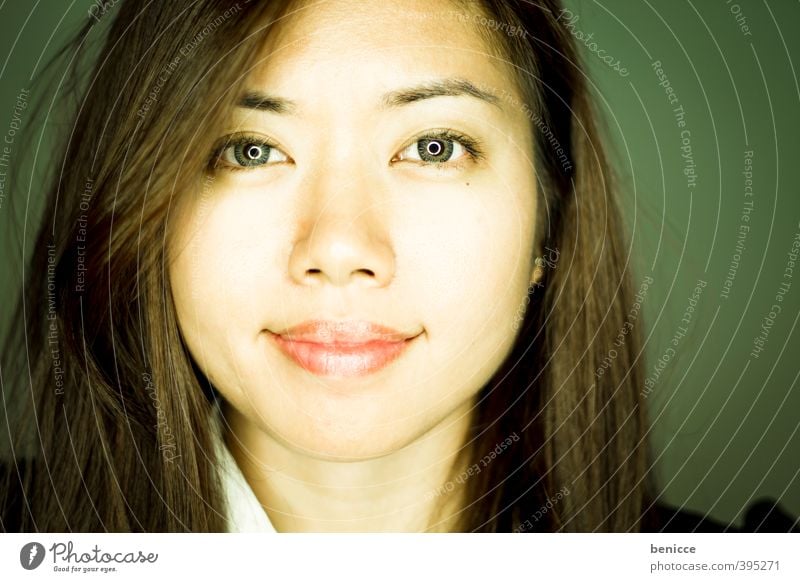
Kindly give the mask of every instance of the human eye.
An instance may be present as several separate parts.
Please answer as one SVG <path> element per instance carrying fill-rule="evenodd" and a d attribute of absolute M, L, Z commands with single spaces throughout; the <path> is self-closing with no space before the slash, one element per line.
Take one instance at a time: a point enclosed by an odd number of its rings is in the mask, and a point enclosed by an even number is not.
<path fill-rule="evenodd" d="M 266 138 L 247 134 L 235 134 L 223 138 L 214 149 L 209 162 L 209 169 L 215 170 L 220 169 L 238 170 L 256 168 L 267 165 L 289 161 L 289 157 Z"/>
<path fill-rule="evenodd" d="M 409 161 L 424 165 L 432 165 L 437 167 L 452 166 L 459 166 L 463 161 L 481 159 L 483 154 L 478 141 L 463 134 L 450 129 L 432 130 L 423 135 L 416 137 L 414 141 L 403 149 L 392 161 Z"/>

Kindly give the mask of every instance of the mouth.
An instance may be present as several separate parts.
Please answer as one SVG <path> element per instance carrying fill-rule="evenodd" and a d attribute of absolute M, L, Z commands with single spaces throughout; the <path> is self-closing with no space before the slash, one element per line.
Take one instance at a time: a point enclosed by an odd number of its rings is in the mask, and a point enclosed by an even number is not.
<path fill-rule="evenodd" d="M 270 338 L 287 358 L 304 369 L 318 376 L 333 377 L 359 377 L 373 374 L 386 367 L 403 355 L 411 343 L 421 332 L 403 332 L 387 327 L 363 321 L 343 321 L 316 320 L 306 322 L 279 332 L 269 332 Z"/>

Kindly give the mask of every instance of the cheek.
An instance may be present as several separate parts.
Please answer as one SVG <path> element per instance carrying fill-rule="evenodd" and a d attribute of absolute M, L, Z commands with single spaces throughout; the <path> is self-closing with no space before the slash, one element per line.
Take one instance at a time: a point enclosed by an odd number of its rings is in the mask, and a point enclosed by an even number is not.
<path fill-rule="evenodd" d="M 172 258 L 169 269 L 173 298 L 180 327 L 188 347 L 206 374 L 214 380 L 235 375 L 236 356 L 250 351 L 258 329 L 257 323 L 263 315 L 266 294 L 265 281 L 270 269 L 275 269 L 274 259 L 269 256 L 271 228 L 257 219 L 259 215 L 247 201 L 224 196 L 216 191 L 214 198 L 196 206 L 176 219 L 170 247 Z"/>
<path fill-rule="evenodd" d="M 408 268 L 413 271 L 419 293 L 416 298 L 430 316 L 447 315 L 451 325 L 457 326 L 461 323 L 473 325 L 476 318 L 489 324 L 505 316 L 513 304 L 514 310 L 527 289 L 530 273 L 533 238 L 533 205 L 522 192 L 473 192 L 455 204 L 425 213 L 403 237 L 406 252 L 398 253 L 409 263 Z"/>
<path fill-rule="evenodd" d="M 263 291 L 270 271 L 276 268 L 273 238 L 277 236 L 273 225 L 268 224 L 265 217 L 276 214 L 260 207 L 247 197 L 226 197 L 224 192 L 217 192 L 213 201 L 198 206 L 176 223 L 175 253 L 170 269 L 177 309 L 186 312 L 186 306 L 202 307 L 204 317 L 210 322 L 239 321 L 259 308 L 263 310 L 264 296 Z"/>
<path fill-rule="evenodd" d="M 467 188 L 462 187 L 459 197 L 441 196 L 441 206 L 417 214 L 413 227 L 403 234 L 398 255 L 413 277 L 414 284 L 409 286 L 408 300 L 421 307 L 425 326 L 431 341 L 431 353 L 442 373 L 470 374 L 479 366 L 489 369 L 498 366 L 511 347 L 515 334 L 515 322 L 529 286 L 534 230 L 535 201 L 532 189 L 508 190 L 495 178 L 483 186 L 473 183 Z M 521 176 L 517 184 L 526 183 Z"/>

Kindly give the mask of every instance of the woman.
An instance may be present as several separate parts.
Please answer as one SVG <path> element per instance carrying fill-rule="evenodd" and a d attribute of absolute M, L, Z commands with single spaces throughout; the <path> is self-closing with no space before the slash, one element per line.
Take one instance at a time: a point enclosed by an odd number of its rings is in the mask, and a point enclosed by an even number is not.
<path fill-rule="evenodd" d="M 627 317 L 647 279 L 633 283 L 623 230 L 582 67 L 556 1 L 406 2 L 209 2 L 119 5 L 109 15 L 94 15 L 75 44 L 109 26 L 50 188 L 24 307 L 28 361 L 19 363 L 7 414 L 17 420 L 5 476 L 4 528 L 25 531 L 634 531 L 660 528 L 670 520 L 653 503 L 642 382 L 641 329 Z"/>

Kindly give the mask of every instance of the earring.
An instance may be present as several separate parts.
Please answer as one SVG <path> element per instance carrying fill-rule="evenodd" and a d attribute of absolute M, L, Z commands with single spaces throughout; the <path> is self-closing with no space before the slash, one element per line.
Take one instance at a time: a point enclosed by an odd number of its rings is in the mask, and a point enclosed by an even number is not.
<path fill-rule="evenodd" d="M 530 282 L 530 286 L 542 287 L 541 279 L 544 275 L 544 268 L 546 264 L 544 258 L 540 256 L 536 258 L 534 262 L 536 266 L 533 272 Z"/>

